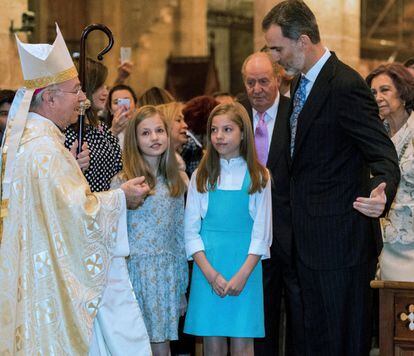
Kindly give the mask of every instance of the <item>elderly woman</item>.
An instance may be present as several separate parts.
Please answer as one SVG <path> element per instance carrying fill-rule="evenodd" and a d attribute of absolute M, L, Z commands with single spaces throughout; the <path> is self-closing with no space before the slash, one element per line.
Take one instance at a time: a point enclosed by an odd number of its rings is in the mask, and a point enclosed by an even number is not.
<path fill-rule="evenodd" d="M 204 96 L 198 96 L 193 98 L 186 103 L 183 110 L 184 119 L 188 126 L 190 137 L 191 137 L 183 147 L 181 154 L 186 164 L 186 174 L 190 177 L 198 165 L 202 158 L 207 133 L 206 132 L 207 121 L 211 112 L 218 103 L 212 96 L 202 95 Z"/>
<path fill-rule="evenodd" d="M 173 147 L 176 154 L 177 162 L 179 166 L 179 170 L 182 177 L 188 187 L 189 179 L 185 172 L 186 166 L 184 161 L 180 154 L 182 150 L 184 144 L 188 142 L 187 131 L 188 126 L 184 120 L 182 110 L 184 106 L 181 102 L 171 102 L 169 103 L 156 106 L 161 112 L 164 116 L 167 122 L 170 132 L 170 143 Z"/>
<path fill-rule="evenodd" d="M 375 96 L 381 116 L 389 124 L 390 136 L 397 150 L 401 172 L 401 179 L 395 199 L 387 217 L 381 219 L 381 223 L 383 232 L 384 246 L 380 259 L 381 280 L 414 281 L 414 226 L 413 222 L 414 202 L 414 145 L 413 141 L 414 137 L 414 78 L 403 65 L 394 63 L 379 66 L 367 76 L 367 82 Z"/>
<path fill-rule="evenodd" d="M 90 186 L 91 192 L 97 192 L 109 190 L 111 180 L 122 168 L 121 151 L 118 138 L 112 133 L 119 129 L 113 124 L 110 130 L 106 124 L 102 122 L 98 116 L 98 112 L 104 109 L 108 95 L 108 91 L 105 83 L 108 72 L 106 67 L 101 63 L 88 58 L 86 64 L 86 96 L 91 102 L 91 107 L 86 112 L 87 119 L 85 123 L 84 141 L 88 144 L 90 155 L 90 167 L 84 171 L 85 176 Z M 68 128 L 65 133 L 66 138 L 65 142 L 65 146 L 69 148 L 73 145 L 77 138 L 78 129 L 76 124 Z M 79 63 L 75 62 L 76 66 Z"/>

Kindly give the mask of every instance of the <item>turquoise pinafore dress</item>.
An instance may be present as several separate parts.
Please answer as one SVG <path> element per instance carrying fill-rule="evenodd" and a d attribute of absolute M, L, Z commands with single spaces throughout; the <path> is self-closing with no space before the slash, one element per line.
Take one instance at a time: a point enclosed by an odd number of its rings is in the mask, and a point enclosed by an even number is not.
<path fill-rule="evenodd" d="M 259 261 L 239 296 L 228 296 L 222 298 L 215 294 L 198 266 L 194 263 L 188 307 L 185 323 L 184 332 L 190 334 L 201 336 L 254 337 L 264 337 L 264 320 L 262 270 L 261 261 Z M 241 190 L 219 190 L 209 191 L 209 200 L 207 213 L 202 222 L 200 234 L 204 244 L 206 257 L 214 268 L 223 275 L 227 282 L 237 272 L 246 260 L 251 240 L 253 221 L 249 213 L 249 196 L 250 176 L 247 170 Z"/>

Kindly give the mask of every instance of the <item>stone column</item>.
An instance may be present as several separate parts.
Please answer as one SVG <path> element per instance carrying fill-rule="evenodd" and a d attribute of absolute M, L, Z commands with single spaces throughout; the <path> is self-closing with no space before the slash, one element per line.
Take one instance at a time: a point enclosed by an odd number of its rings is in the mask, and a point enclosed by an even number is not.
<path fill-rule="evenodd" d="M 319 27 L 323 44 L 328 47 L 331 51 L 335 51 L 340 59 L 355 68 L 358 68 L 360 60 L 360 0 L 306 0 L 307 4 L 315 14 Z M 255 50 L 258 50 L 265 44 L 261 27 L 261 21 L 268 11 L 274 6 L 281 1 L 276 0 L 255 0 L 254 4 L 255 8 L 254 25 L 255 34 L 254 39 L 254 44 Z"/>
<path fill-rule="evenodd" d="M 307 3 L 315 14 L 319 25 L 322 41 L 331 51 L 335 51 L 339 58 L 349 65 L 357 69 L 360 61 L 360 9 L 361 7 L 360 0 L 339 0 L 335 1 L 327 0 L 308 0 Z"/>
<path fill-rule="evenodd" d="M 112 85 L 117 73 L 117 68 L 119 64 L 120 52 L 120 47 L 124 45 L 125 40 L 123 30 L 125 26 L 125 13 L 123 13 L 123 1 L 107 3 L 97 0 L 90 0 L 85 3 L 85 10 L 87 13 L 87 24 L 98 23 L 104 24 L 111 30 L 114 37 L 114 47 L 104 57 L 103 63 L 108 67 L 108 78 L 106 83 L 109 87 Z M 108 39 L 106 35 L 99 31 L 94 31 L 88 36 L 87 45 L 87 55 L 97 61 L 97 55 L 108 43 Z"/>
<path fill-rule="evenodd" d="M 255 0 L 253 4 L 254 8 L 254 50 L 259 51 L 265 44 L 265 42 L 261 24 L 264 17 L 268 12 L 272 8 L 283 0 Z"/>
<path fill-rule="evenodd" d="M 4 0 L 0 0 L 0 7 L 2 10 L 2 14 L 0 17 L 0 42 L 2 45 L 0 60 L 1 75 L 0 76 L 0 89 L 17 89 L 23 85 L 23 79 L 16 44 L 15 36 L 9 32 L 10 22 L 14 20 L 14 27 L 21 27 L 21 16 L 23 12 L 28 10 L 28 4 L 27 0 L 16 0 L 12 1 Z M 24 33 L 18 33 L 19 37 L 23 42 L 27 42 L 27 35 Z"/>
<path fill-rule="evenodd" d="M 173 55 L 180 56 L 205 56 L 208 54 L 207 37 L 207 0 L 179 0 L 179 25 L 177 29 L 175 44 Z"/>

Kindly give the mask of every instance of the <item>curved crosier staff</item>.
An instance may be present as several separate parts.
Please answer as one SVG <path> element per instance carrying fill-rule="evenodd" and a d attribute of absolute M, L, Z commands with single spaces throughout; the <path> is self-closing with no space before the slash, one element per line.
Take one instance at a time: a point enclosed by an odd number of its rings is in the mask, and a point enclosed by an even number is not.
<path fill-rule="evenodd" d="M 110 29 L 106 26 L 102 24 L 91 24 L 86 27 L 83 31 L 81 37 L 80 47 L 79 70 L 79 78 L 82 86 L 82 90 L 86 93 L 86 82 L 85 78 L 86 74 L 86 41 L 89 34 L 94 31 L 97 30 L 104 32 L 107 36 L 109 41 L 107 46 L 97 55 L 97 59 L 101 61 L 106 53 L 110 51 L 114 43 L 113 35 Z M 86 109 L 90 107 L 90 103 L 87 99 L 80 108 L 78 119 L 79 128 L 78 137 L 78 145 L 77 152 L 78 154 L 82 151 L 83 139 L 84 125 L 85 113 Z"/>

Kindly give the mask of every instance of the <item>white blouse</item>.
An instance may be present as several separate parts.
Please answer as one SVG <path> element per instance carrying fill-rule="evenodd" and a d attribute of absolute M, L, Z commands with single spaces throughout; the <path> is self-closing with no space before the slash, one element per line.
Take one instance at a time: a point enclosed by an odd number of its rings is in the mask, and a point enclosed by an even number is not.
<path fill-rule="evenodd" d="M 398 156 L 401 173 L 401 178 L 394 201 L 387 216 L 381 219 L 381 223 L 383 232 L 383 238 L 385 243 L 414 244 L 414 223 L 413 219 L 414 213 L 414 123 L 414 112 L 412 112 L 406 123 L 401 127 L 395 135 L 391 138 L 395 146 Z"/>
<path fill-rule="evenodd" d="M 265 187 L 261 192 L 257 192 L 249 195 L 249 213 L 254 222 L 253 225 L 249 250 L 248 254 L 260 255 L 263 259 L 270 258 L 270 246 L 272 242 L 272 217 L 271 194 L 271 184 L 269 179 Z M 197 169 L 191 177 L 187 198 L 185 213 L 185 247 L 188 260 L 196 252 L 205 250 L 203 242 L 200 235 L 201 227 L 201 221 L 205 218 L 208 208 L 208 192 L 204 193 L 197 192 L 196 181 Z M 247 167 L 245 160 L 241 156 L 228 161 L 224 159 L 220 159 L 221 169 L 219 178 L 217 188 L 221 190 L 241 190 Z"/>

